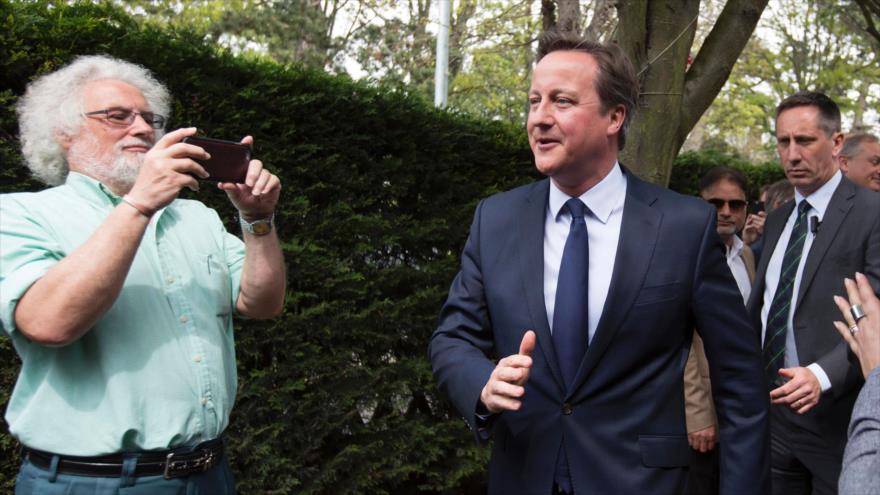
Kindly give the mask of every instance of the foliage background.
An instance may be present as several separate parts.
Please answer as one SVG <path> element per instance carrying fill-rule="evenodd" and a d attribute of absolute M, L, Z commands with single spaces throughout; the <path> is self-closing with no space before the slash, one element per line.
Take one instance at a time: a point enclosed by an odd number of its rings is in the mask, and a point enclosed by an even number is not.
<path fill-rule="evenodd" d="M 42 189 L 24 168 L 19 149 L 14 104 L 32 77 L 60 67 L 78 54 L 105 53 L 146 65 L 176 94 L 171 126 L 197 125 L 204 135 L 233 139 L 250 133 L 256 137 L 256 155 L 280 175 L 284 188 L 277 218 L 287 264 L 289 285 L 284 315 L 272 322 L 239 322 L 237 329 L 239 391 L 229 430 L 230 454 L 240 493 L 483 493 L 488 450 L 475 446 L 462 421 L 436 393 L 426 357 L 427 342 L 459 259 L 474 205 L 482 197 L 537 178 L 522 128 L 431 108 L 422 97 L 399 87 L 372 86 L 349 78 L 217 50 L 191 31 L 136 22 L 115 6 L 87 4 L 55 5 L 50 2 L 0 2 L 0 192 Z M 671 187 L 692 195 L 698 177 L 716 163 L 742 168 L 757 185 L 781 177 L 777 167 L 759 165 L 716 152 L 683 154 L 674 170 Z M 0 491 L 10 490 L 19 465 L 15 444 L 4 421 L 0 429 Z M 0 407 L 4 410 L 20 366 L 8 339 L 0 338 Z M 232 208 L 219 192 L 206 188 L 198 197 L 221 213 L 231 231 L 237 232 Z"/>

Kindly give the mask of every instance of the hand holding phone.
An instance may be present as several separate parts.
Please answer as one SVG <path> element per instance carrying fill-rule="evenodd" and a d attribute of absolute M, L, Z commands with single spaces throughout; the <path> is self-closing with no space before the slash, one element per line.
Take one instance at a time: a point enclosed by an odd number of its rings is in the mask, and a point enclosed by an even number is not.
<path fill-rule="evenodd" d="M 203 180 L 217 182 L 244 183 L 251 158 L 251 146 L 237 142 L 203 137 L 191 136 L 183 139 L 182 142 L 200 147 L 210 154 L 210 158 L 206 160 L 193 158 L 211 175 Z"/>

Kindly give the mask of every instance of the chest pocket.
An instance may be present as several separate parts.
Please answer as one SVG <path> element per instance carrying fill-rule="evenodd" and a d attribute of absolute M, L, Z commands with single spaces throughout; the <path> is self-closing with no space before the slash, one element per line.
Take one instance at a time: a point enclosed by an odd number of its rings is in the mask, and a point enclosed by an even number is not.
<path fill-rule="evenodd" d="M 230 314 L 232 309 L 230 273 L 225 261 L 216 253 L 207 253 L 197 255 L 199 267 L 194 271 L 197 275 L 196 282 L 205 295 L 208 303 L 213 305 L 217 316 L 222 316 Z"/>

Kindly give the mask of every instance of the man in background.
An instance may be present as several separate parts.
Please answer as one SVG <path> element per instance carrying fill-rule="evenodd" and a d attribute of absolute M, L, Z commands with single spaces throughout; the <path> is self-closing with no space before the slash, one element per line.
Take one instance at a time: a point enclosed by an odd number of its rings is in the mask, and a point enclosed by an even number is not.
<path fill-rule="evenodd" d="M 847 178 L 858 185 L 880 193 L 880 143 L 875 135 L 864 133 L 859 133 L 847 136 L 838 156 L 838 161 L 840 169 Z"/>
<path fill-rule="evenodd" d="M 836 491 L 850 413 L 863 380 L 857 363 L 849 358 L 846 343 L 836 332 L 830 332 L 837 309 L 831 295 L 845 293 L 844 279 L 856 272 L 864 273 L 877 291 L 880 287 L 880 196 L 853 183 L 840 173 L 836 157 L 843 143 L 838 106 L 826 94 L 802 91 L 785 99 L 777 106 L 775 131 L 779 156 L 787 178 L 795 188 L 795 198 L 769 214 L 764 228 L 765 244 L 748 307 L 763 344 L 764 367 L 771 401 L 771 459 L 773 492 L 777 494 L 832 494 Z"/>
<path fill-rule="evenodd" d="M 718 493 L 719 486 L 718 451 L 716 444 L 718 437 L 717 420 L 711 394 L 709 370 L 702 339 L 695 331 L 684 375 L 685 408 L 689 443 L 692 449 L 691 462 L 688 478 L 688 494 L 707 494 Z M 738 236 L 745 223 L 747 207 L 747 179 L 740 171 L 727 167 L 717 167 L 710 170 L 700 181 L 700 194 L 703 199 L 714 206 L 717 212 L 716 229 L 724 244 L 727 264 L 731 271 L 741 294 L 743 307 L 748 299 L 755 274 L 755 262 L 751 251 Z"/>
<path fill-rule="evenodd" d="M 47 493 L 83 494 L 234 493 L 234 484 L 221 439 L 237 392 L 232 316 L 236 314 L 256 318 L 270 318 L 282 311 L 286 270 L 272 221 L 281 182 L 255 159 L 250 162 L 244 184 L 218 183 L 238 211 L 245 241 L 227 233 L 217 213 L 198 201 L 177 199 L 183 187 L 197 191 L 208 172 L 194 160 L 211 157 L 204 149 L 181 141 L 197 129 L 183 128 L 162 135 L 171 101 L 167 89 L 144 67 L 105 56 L 85 56 L 30 83 L 18 106 L 23 154 L 34 176 L 55 187 L 38 192 L 6 194 L 0 202 L 0 324 L 23 362 L 6 414 L 11 434 L 23 444 L 23 460 L 16 486 L 16 494 Z"/>

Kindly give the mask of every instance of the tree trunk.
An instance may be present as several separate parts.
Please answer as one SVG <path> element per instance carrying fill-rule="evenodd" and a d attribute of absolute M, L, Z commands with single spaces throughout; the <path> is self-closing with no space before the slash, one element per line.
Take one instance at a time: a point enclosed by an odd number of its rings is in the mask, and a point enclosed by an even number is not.
<path fill-rule="evenodd" d="M 768 0 L 729 0 L 689 69 L 687 63 L 695 33 L 700 0 L 642 0 L 621 2 L 617 5 L 619 22 L 617 40 L 636 66 L 641 86 L 639 103 L 627 136 L 626 146 L 621 155 L 621 162 L 643 178 L 664 186 L 668 185 L 672 164 L 687 135 L 723 87 L 738 57 L 752 33 Z"/>

